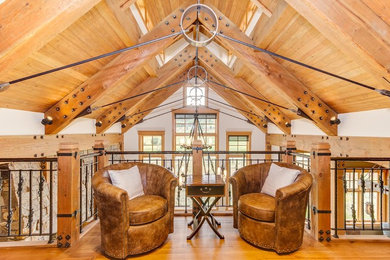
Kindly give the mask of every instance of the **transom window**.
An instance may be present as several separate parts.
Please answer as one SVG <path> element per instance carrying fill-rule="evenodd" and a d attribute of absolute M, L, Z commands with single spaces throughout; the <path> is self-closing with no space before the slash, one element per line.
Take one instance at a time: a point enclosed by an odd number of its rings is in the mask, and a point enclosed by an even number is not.
<path fill-rule="evenodd" d="M 206 106 L 207 88 L 202 84 L 199 85 L 201 86 L 195 86 L 195 78 L 192 78 L 189 82 L 188 86 L 185 87 L 185 95 L 186 105 L 189 106 Z M 203 80 L 199 78 L 198 78 L 198 84 L 200 80 L 201 81 Z"/>

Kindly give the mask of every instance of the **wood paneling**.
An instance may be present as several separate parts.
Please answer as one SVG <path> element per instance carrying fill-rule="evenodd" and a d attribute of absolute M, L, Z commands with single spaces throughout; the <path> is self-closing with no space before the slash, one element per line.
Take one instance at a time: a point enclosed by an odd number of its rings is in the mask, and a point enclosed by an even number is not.
<path fill-rule="evenodd" d="M 143 255 L 137 256 L 137 259 L 184 259 L 192 260 L 205 258 L 206 255 L 213 259 L 240 259 L 251 260 L 284 258 L 289 259 L 386 259 L 390 254 L 390 249 L 388 240 L 381 240 L 341 239 L 335 240 L 328 244 L 324 244 L 314 240 L 310 236 L 305 233 L 302 246 L 299 250 L 288 255 L 279 255 L 272 251 L 260 249 L 249 244 L 240 238 L 237 230 L 232 227 L 232 216 L 222 217 L 216 217 L 221 223 L 221 227 L 220 232 L 225 235 L 225 240 L 218 239 L 209 227 L 203 227 L 195 237 L 189 242 L 186 241 L 186 236 L 191 232 L 186 225 L 193 217 L 175 217 L 174 221 L 174 225 L 175 232 L 169 236 L 166 242 L 159 248 L 149 253 Z M 61 249 L 45 246 L 4 248 L 0 248 L 0 253 L 4 259 L 21 259 L 28 258 L 33 259 L 37 258 L 50 259 L 108 259 L 103 255 L 100 243 L 100 227 L 97 223 L 80 241 L 80 246 L 73 248 L 65 249 Z"/>
<path fill-rule="evenodd" d="M 266 137 L 267 141 L 272 145 L 280 146 L 284 146 L 287 140 L 295 140 L 297 149 L 300 150 L 309 152 L 313 143 L 326 142 L 330 144 L 332 157 L 390 157 L 390 138 L 368 137 L 350 137 L 342 136 L 344 137 L 326 136 L 304 135 L 291 135 L 271 134 L 267 134 Z"/>
<path fill-rule="evenodd" d="M 108 145 L 115 144 L 120 144 L 122 147 L 123 141 L 123 136 L 120 134 L 105 134 L 101 135 L 89 134 L 78 134 L 73 135 L 66 135 L 24 136 L 0 136 L 0 158 L 21 158 L 44 157 L 51 157 L 55 156 L 59 148 L 60 143 L 69 142 L 78 143 L 79 150 L 91 150 L 96 140 L 104 140 Z"/>
<path fill-rule="evenodd" d="M 53 119 L 53 123 L 45 127 L 46 134 L 53 134 L 57 133 L 64 128 L 82 111 L 92 104 L 96 100 L 103 95 L 108 89 L 113 88 L 127 79 L 141 66 L 145 65 L 147 61 L 163 50 L 173 42 L 173 36 L 150 44 L 146 46 L 130 50 L 122 53 L 106 65 L 97 73 L 67 95 L 55 105 L 45 112 L 45 116 L 51 116 Z M 169 15 L 166 19 L 167 24 L 163 21 L 151 31 L 140 39 L 140 42 L 146 42 L 164 36 L 171 34 L 172 30 L 176 32 L 180 30 L 178 18 L 173 18 L 173 16 L 179 16 L 180 10 L 177 9 Z M 191 19 L 185 21 L 184 28 L 188 27 L 197 18 L 193 14 Z"/>
<path fill-rule="evenodd" d="M 283 96 L 293 104 L 304 111 L 318 126 L 322 130 L 329 135 L 337 135 L 337 126 L 329 124 L 332 117 L 337 117 L 337 113 L 325 103 L 316 95 L 289 72 L 267 53 L 255 51 L 238 43 L 219 37 L 223 43 L 227 46 L 251 69 L 253 73 L 257 74 L 272 85 L 273 88 L 277 90 L 279 94 Z M 217 12 L 224 25 L 222 30 L 224 35 L 249 43 L 253 43 L 253 41 L 242 32 L 230 21 L 219 12 Z M 203 24 L 211 30 L 213 29 L 212 24 L 201 15 L 200 19 Z"/>

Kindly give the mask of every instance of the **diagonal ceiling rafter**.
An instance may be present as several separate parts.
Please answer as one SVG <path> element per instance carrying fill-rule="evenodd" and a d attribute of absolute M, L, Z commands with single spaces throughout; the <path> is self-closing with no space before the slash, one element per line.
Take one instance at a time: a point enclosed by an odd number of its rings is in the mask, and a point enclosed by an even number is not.
<path fill-rule="evenodd" d="M 207 83 L 208 87 L 210 88 L 226 101 L 228 103 L 233 107 L 237 107 L 243 110 L 239 110 L 235 109 L 235 110 L 246 118 L 251 122 L 260 130 L 264 133 L 266 134 L 267 132 L 267 122 L 265 119 L 257 117 L 255 115 L 248 113 L 247 113 L 243 111 L 248 111 L 256 114 L 260 114 L 260 113 L 259 109 L 250 103 L 240 97 L 240 95 L 232 91 L 233 90 L 222 89 L 213 85 L 214 84 Z M 210 72 L 213 74 L 214 72 L 215 71 Z"/>
<path fill-rule="evenodd" d="M 191 46 L 188 46 L 180 52 L 167 63 L 157 70 L 157 77 L 150 77 L 144 81 L 139 85 L 129 91 L 128 96 L 129 97 L 133 96 L 162 87 L 166 85 L 170 82 L 176 81 L 180 81 L 178 76 L 185 71 L 192 62 L 195 56 L 195 48 Z M 102 133 L 106 130 L 125 114 L 129 114 L 130 109 L 137 103 L 141 100 L 144 100 L 145 96 L 141 96 L 136 98 L 127 100 L 114 105 L 109 109 L 97 117 L 97 121 L 103 122 L 101 126 L 97 128 L 97 133 Z"/>
<path fill-rule="evenodd" d="M 53 124 L 45 126 L 46 134 L 53 134 L 57 133 L 64 128 L 83 111 L 87 108 L 103 95 L 107 90 L 112 88 L 119 84 L 128 78 L 153 57 L 172 43 L 174 40 L 172 37 L 149 44 L 145 46 L 122 53 L 109 63 L 93 76 L 70 93 L 52 107 L 45 113 L 45 117 L 49 117 L 53 118 Z M 141 38 L 140 42 L 144 42 L 166 36 L 172 33 L 180 31 L 180 16 L 184 7 L 179 7 L 156 26 L 148 33 Z M 185 20 L 184 28 L 190 26 L 195 20 L 195 15 Z"/>
<path fill-rule="evenodd" d="M 320 129 L 329 135 L 337 135 L 337 125 L 330 123 L 331 118 L 337 118 L 337 113 L 324 102 L 308 88 L 286 69 L 268 54 L 261 52 L 256 52 L 248 47 L 242 45 L 238 43 L 230 41 L 224 38 L 219 37 L 221 41 L 255 73 L 263 78 L 274 87 L 276 91 L 291 103 L 295 105 L 307 114 Z M 220 33 L 238 40 L 252 44 L 252 40 L 242 32 L 216 8 L 212 7 L 217 14 L 220 20 Z M 204 19 L 205 17 L 201 14 L 199 18 L 203 25 L 210 30 L 214 29 L 209 19 Z"/>
<path fill-rule="evenodd" d="M 204 67 L 213 72 L 219 80 L 229 87 L 259 98 L 267 99 L 263 96 L 244 80 L 235 76 L 233 71 L 214 55 L 210 54 L 210 52 L 204 49 L 199 51 L 200 59 Z M 239 96 L 247 102 L 252 104 L 258 108 L 261 113 L 260 115 L 268 117 L 272 122 L 286 134 L 291 134 L 291 128 L 286 125 L 291 125 L 291 121 L 288 116 L 283 113 L 280 109 L 273 105 L 265 103 L 255 99 L 247 97 L 243 95 L 239 94 Z"/>

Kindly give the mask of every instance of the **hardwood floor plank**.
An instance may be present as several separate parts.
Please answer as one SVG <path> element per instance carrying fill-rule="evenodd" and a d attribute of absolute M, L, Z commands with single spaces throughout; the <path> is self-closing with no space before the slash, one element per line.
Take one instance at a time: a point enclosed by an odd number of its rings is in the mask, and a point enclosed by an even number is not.
<path fill-rule="evenodd" d="M 232 217 L 216 217 L 222 222 L 221 233 L 225 235 L 225 239 L 220 241 L 217 237 L 207 225 L 204 225 L 197 235 L 191 240 L 187 242 L 186 237 L 190 231 L 187 227 L 187 223 L 192 218 L 188 217 L 175 217 L 175 232 L 169 235 L 168 240 L 159 248 L 150 253 L 134 257 L 134 259 L 149 259 L 153 260 L 178 259 L 192 260 L 195 259 L 232 259 L 237 260 L 246 259 L 250 260 L 261 259 L 375 259 L 389 259 L 390 253 L 390 240 L 346 240 L 342 239 L 334 240 L 330 243 L 320 243 L 305 234 L 304 242 L 300 250 L 288 255 L 279 255 L 272 251 L 268 251 L 257 248 L 250 245 L 241 239 L 237 230 L 232 227 Z M 0 248 L 0 258 L 3 260 L 26 259 L 62 259 L 66 260 L 81 259 L 108 259 L 100 252 L 100 226 L 96 224 L 87 234 L 81 238 L 80 243 L 75 247 L 68 249 L 64 249 L 41 247 Z"/>

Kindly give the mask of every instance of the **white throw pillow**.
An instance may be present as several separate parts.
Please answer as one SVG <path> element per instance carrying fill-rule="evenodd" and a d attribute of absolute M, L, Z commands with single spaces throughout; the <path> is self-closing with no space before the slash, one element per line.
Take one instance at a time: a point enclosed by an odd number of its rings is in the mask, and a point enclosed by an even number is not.
<path fill-rule="evenodd" d="M 111 181 L 113 185 L 125 190 L 128 194 L 129 198 L 131 199 L 144 195 L 143 187 L 139 170 L 137 166 L 131 167 L 133 168 L 122 170 L 108 170 L 108 173 L 110 176 Z"/>
<path fill-rule="evenodd" d="M 262 188 L 261 193 L 264 193 L 269 195 L 275 197 L 276 193 L 277 190 L 281 188 L 289 185 L 292 184 L 300 173 L 300 171 L 296 169 L 284 168 L 286 167 L 281 167 L 273 163 L 272 163 L 270 167 L 269 173 Z"/>

